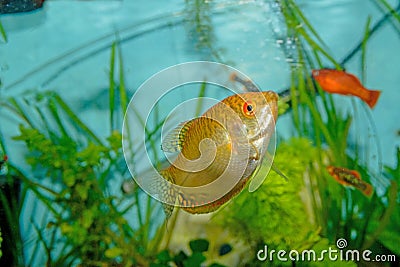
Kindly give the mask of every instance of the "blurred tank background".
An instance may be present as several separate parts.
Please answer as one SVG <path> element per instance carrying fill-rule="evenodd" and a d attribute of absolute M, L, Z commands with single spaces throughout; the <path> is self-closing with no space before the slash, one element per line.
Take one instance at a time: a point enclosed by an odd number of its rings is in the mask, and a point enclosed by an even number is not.
<path fill-rule="evenodd" d="M 396 67 L 399 61 L 400 7 L 398 1 L 378 0 L 311 1 L 307 0 L 206 1 L 202 0 L 154 1 L 0 0 L 0 160 L 0 241 L 0 266 L 265 266 L 340 266 L 346 265 L 376 266 L 363 260 L 307 262 L 261 262 L 256 253 L 264 248 L 304 251 L 311 248 L 317 252 L 330 248 L 338 249 L 337 240 L 344 239 L 348 242 L 344 249 L 371 250 L 374 255 L 387 255 L 381 266 L 397 266 L 399 257 L 400 227 L 399 193 L 400 167 L 398 108 L 400 76 Z M 272 171 L 258 190 L 252 193 L 245 190 L 216 213 L 196 216 L 178 210 L 166 221 L 161 204 L 142 191 L 131 177 L 148 172 L 142 160 L 147 152 L 156 168 L 166 165 L 160 146 L 161 126 L 174 107 L 187 100 L 204 96 L 220 100 L 232 93 L 217 85 L 188 84 L 178 87 L 159 101 L 150 116 L 146 130 L 146 151 L 138 149 L 134 154 L 135 172 L 129 172 L 122 149 L 122 126 L 127 104 L 142 83 L 165 68 L 190 61 L 211 61 L 227 64 L 246 74 L 263 90 L 273 90 L 280 94 L 275 165 L 289 177 L 288 182 Z M 312 69 L 339 68 L 357 76 L 365 87 L 382 91 L 377 104 L 372 110 L 358 98 L 324 92 L 311 77 Z M 374 194 L 368 198 L 352 187 L 340 184 L 326 170 L 331 165 L 357 171 L 362 180 L 374 186 Z M 209 106 L 201 102 L 183 112 L 189 115 L 205 111 Z M 247 89 L 226 76 L 227 83 L 238 91 Z"/>

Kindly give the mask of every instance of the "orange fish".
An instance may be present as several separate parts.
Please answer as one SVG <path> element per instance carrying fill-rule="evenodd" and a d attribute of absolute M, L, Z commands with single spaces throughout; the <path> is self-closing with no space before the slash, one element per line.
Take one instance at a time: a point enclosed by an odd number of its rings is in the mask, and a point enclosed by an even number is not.
<path fill-rule="evenodd" d="M 370 90 L 364 87 L 356 76 L 353 75 L 344 71 L 331 69 L 321 69 L 319 70 L 312 70 L 312 76 L 318 83 L 324 91 L 331 93 L 346 95 L 352 95 L 358 97 L 368 104 L 370 108 L 374 107 L 380 95 L 381 91 L 375 90 Z"/>
<path fill-rule="evenodd" d="M 336 181 L 345 186 L 351 186 L 355 188 L 368 197 L 371 197 L 374 191 L 372 185 L 362 180 L 360 175 L 357 171 L 344 168 L 340 167 L 328 166 L 327 169 L 329 173 Z"/>
<path fill-rule="evenodd" d="M 172 184 L 189 189 L 177 188 L 157 179 L 151 175 L 147 177 L 138 177 L 142 184 L 147 184 L 150 192 L 164 202 L 164 209 L 168 218 L 171 214 L 176 203 L 186 211 L 193 214 L 208 213 L 216 210 L 225 203 L 241 192 L 250 180 L 250 187 L 253 181 L 252 176 L 263 162 L 270 139 L 274 131 L 274 127 L 277 116 L 277 107 L 278 95 L 271 91 L 264 92 L 249 92 L 230 96 L 219 102 L 207 110 L 202 116 L 183 123 L 173 130 L 163 139 L 161 148 L 165 152 L 179 153 L 173 163 L 158 173 Z M 220 181 L 219 185 L 212 187 L 207 191 L 197 192 L 191 189 L 202 188 L 206 185 Z M 220 197 L 213 198 L 214 195 L 218 195 L 222 191 Z M 237 177 L 235 184 L 229 185 Z M 256 185 L 260 182 L 257 177 Z"/>

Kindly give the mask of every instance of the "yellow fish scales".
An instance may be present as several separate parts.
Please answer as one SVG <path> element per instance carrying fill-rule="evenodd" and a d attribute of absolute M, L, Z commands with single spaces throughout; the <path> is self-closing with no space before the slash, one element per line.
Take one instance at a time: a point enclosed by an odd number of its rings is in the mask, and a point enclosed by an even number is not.
<path fill-rule="evenodd" d="M 150 179 L 148 182 L 153 184 L 154 191 L 160 200 L 165 203 L 164 208 L 168 217 L 171 213 L 174 206 L 180 206 L 186 211 L 194 214 L 213 212 L 236 195 L 243 189 L 257 168 L 261 164 L 271 138 L 274 133 L 277 116 L 277 107 L 278 95 L 270 90 L 265 92 L 249 92 L 230 96 L 208 109 L 202 116 L 183 123 L 169 133 L 162 143 L 163 152 L 175 152 L 179 153 L 171 165 L 159 172 L 162 177 L 171 183 L 160 183 Z M 214 184 L 210 189 L 196 191 L 196 189 Z"/>

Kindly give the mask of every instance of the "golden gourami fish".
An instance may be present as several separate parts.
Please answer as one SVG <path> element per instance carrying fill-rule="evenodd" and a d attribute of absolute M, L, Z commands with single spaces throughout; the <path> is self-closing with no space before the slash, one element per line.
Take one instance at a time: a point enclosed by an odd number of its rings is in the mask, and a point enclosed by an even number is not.
<path fill-rule="evenodd" d="M 277 105 L 278 95 L 270 90 L 265 92 L 248 92 L 227 97 L 207 110 L 202 116 L 183 123 L 169 133 L 162 141 L 162 151 L 167 152 L 175 152 L 179 154 L 170 166 L 160 171 L 159 174 L 167 181 L 171 183 L 160 183 L 155 180 L 148 179 L 147 183 L 153 183 L 153 191 L 164 204 L 164 208 L 168 217 L 171 213 L 174 206 L 179 206 L 191 214 L 208 213 L 216 210 L 222 205 L 239 193 L 246 185 L 249 180 L 263 161 L 269 143 L 275 129 L 275 122 L 277 118 Z M 202 189 L 210 185 L 209 189 Z"/>
<path fill-rule="evenodd" d="M 342 167 L 328 166 L 327 169 L 330 175 L 339 183 L 345 186 L 350 186 L 355 188 L 358 190 L 367 197 L 371 197 L 374 191 L 373 186 L 368 183 L 362 180 L 361 176 L 358 172 L 354 170 L 350 170 Z"/>
<path fill-rule="evenodd" d="M 376 104 L 379 98 L 381 92 L 378 90 L 370 90 L 364 87 L 356 76 L 353 75 L 344 71 L 331 69 L 322 69 L 318 70 L 312 70 L 312 76 L 318 83 L 324 91 L 331 93 L 346 95 L 352 95 L 358 97 L 368 104 L 370 108 L 373 108 Z"/>

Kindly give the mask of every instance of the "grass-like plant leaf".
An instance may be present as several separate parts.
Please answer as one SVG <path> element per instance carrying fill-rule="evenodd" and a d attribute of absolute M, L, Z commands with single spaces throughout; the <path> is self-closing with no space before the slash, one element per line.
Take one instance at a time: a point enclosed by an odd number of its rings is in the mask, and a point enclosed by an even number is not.
<path fill-rule="evenodd" d="M 8 38 L 5 30 L 0 20 L 0 34 L 2 37 L 4 41 L 5 42 L 7 43 L 8 42 Z"/>

